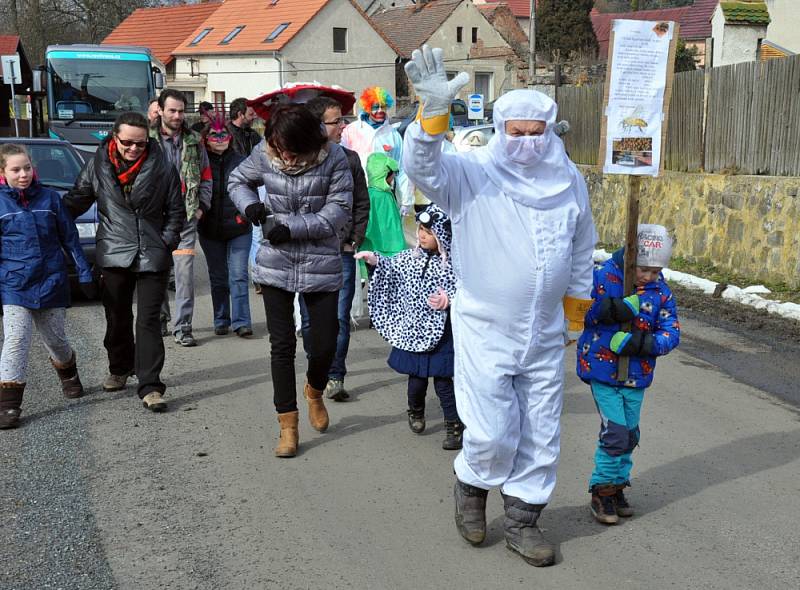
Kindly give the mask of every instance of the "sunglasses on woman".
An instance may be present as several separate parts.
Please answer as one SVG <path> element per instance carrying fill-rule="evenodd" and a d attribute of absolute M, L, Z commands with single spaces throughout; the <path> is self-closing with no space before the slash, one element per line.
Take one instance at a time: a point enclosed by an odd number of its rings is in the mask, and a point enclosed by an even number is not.
<path fill-rule="evenodd" d="M 144 149 L 147 146 L 148 142 L 147 140 L 142 141 L 138 141 L 122 139 L 116 137 L 116 141 L 121 145 L 125 147 L 136 147 L 140 149 Z"/>

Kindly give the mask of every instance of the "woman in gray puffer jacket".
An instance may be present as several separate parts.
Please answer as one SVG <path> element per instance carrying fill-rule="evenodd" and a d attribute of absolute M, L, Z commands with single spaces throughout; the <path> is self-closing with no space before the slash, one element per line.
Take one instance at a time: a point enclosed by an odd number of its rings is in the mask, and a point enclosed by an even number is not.
<path fill-rule="evenodd" d="M 228 192 L 237 208 L 254 224 L 261 225 L 265 240 L 257 251 L 253 277 L 262 288 L 271 347 L 271 369 L 275 404 L 280 425 L 280 439 L 274 453 L 280 457 L 296 456 L 298 441 L 298 415 L 295 385 L 295 354 L 294 295 L 299 292 L 309 312 L 311 326 L 307 380 L 304 393 L 308 403 L 310 424 L 318 431 L 325 432 L 329 422 L 322 395 L 335 352 L 338 333 L 338 292 L 342 286 L 341 235 L 351 215 L 353 182 L 346 156 L 338 145 L 330 144 L 317 119 L 302 105 L 287 105 L 274 108 L 265 130 L 265 140 L 229 175 Z M 266 188 L 265 203 L 258 198 L 257 188 L 262 185 Z"/>

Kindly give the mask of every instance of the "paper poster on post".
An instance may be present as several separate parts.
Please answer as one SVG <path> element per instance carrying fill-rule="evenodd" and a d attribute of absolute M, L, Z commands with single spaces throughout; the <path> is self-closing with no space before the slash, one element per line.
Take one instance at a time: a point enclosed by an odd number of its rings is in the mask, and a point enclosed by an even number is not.
<path fill-rule="evenodd" d="M 664 21 L 614 20 L 613 29 L 613 44 L 610 60 L 609 80 L 607 84 L 608 98 L 605 113 L 606 117 L 603 173 L 658 176 L 661 161 L 666 89 L 669 69 L 672 63 L 670 52 L 676 23 Z"/>

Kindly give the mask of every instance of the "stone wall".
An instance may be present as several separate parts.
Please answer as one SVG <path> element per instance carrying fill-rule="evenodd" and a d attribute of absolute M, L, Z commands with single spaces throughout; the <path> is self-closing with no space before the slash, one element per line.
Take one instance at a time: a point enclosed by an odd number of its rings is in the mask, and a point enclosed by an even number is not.
<path fill-rule="evenodd" d="M 761 280 L 785 282 L 793 287 L 800 286 L 800 177 L 737 176 L 667 172 L 657 178 L 643 177 L 641 184 L 640 223 L 661 223 L 674 231 L 676 238 L 674 253 L 692 261 L 708 263 Z M 624 243 L 626 203 L 629 177 L 614 175 L 603 176 L 597 167 L 581 166 L 589 188 L 594 218 L 601 242 L 614 245 Z"/>

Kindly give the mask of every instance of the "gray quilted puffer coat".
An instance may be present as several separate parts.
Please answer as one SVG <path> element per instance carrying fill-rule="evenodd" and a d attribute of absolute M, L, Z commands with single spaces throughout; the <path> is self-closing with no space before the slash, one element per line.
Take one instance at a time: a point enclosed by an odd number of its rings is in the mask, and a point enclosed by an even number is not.
<path fill-rule="evenodd" d="M 265 206 L 275 215 L 275 222 L 289 226 L 291 241 L 274 246 L 263 239 L 257 252 L 253 278 L 255 282 L 293 292 L 326 292 L 337 291 L 342 287 L 341 236 L 351 216 L 353 181 L 345 153 L 339 145 L 328 144 L 330 151 L 324 161 L 298 175 L 285 174 L 274 166 L 265 152 L 267 142 L 260 142 L 252 152 L 229 176 L 228 193 L 239 211 L 244 214 L 246 207 L 259 201 L 257 187 L 263 185 L 266 190 Z"/>

